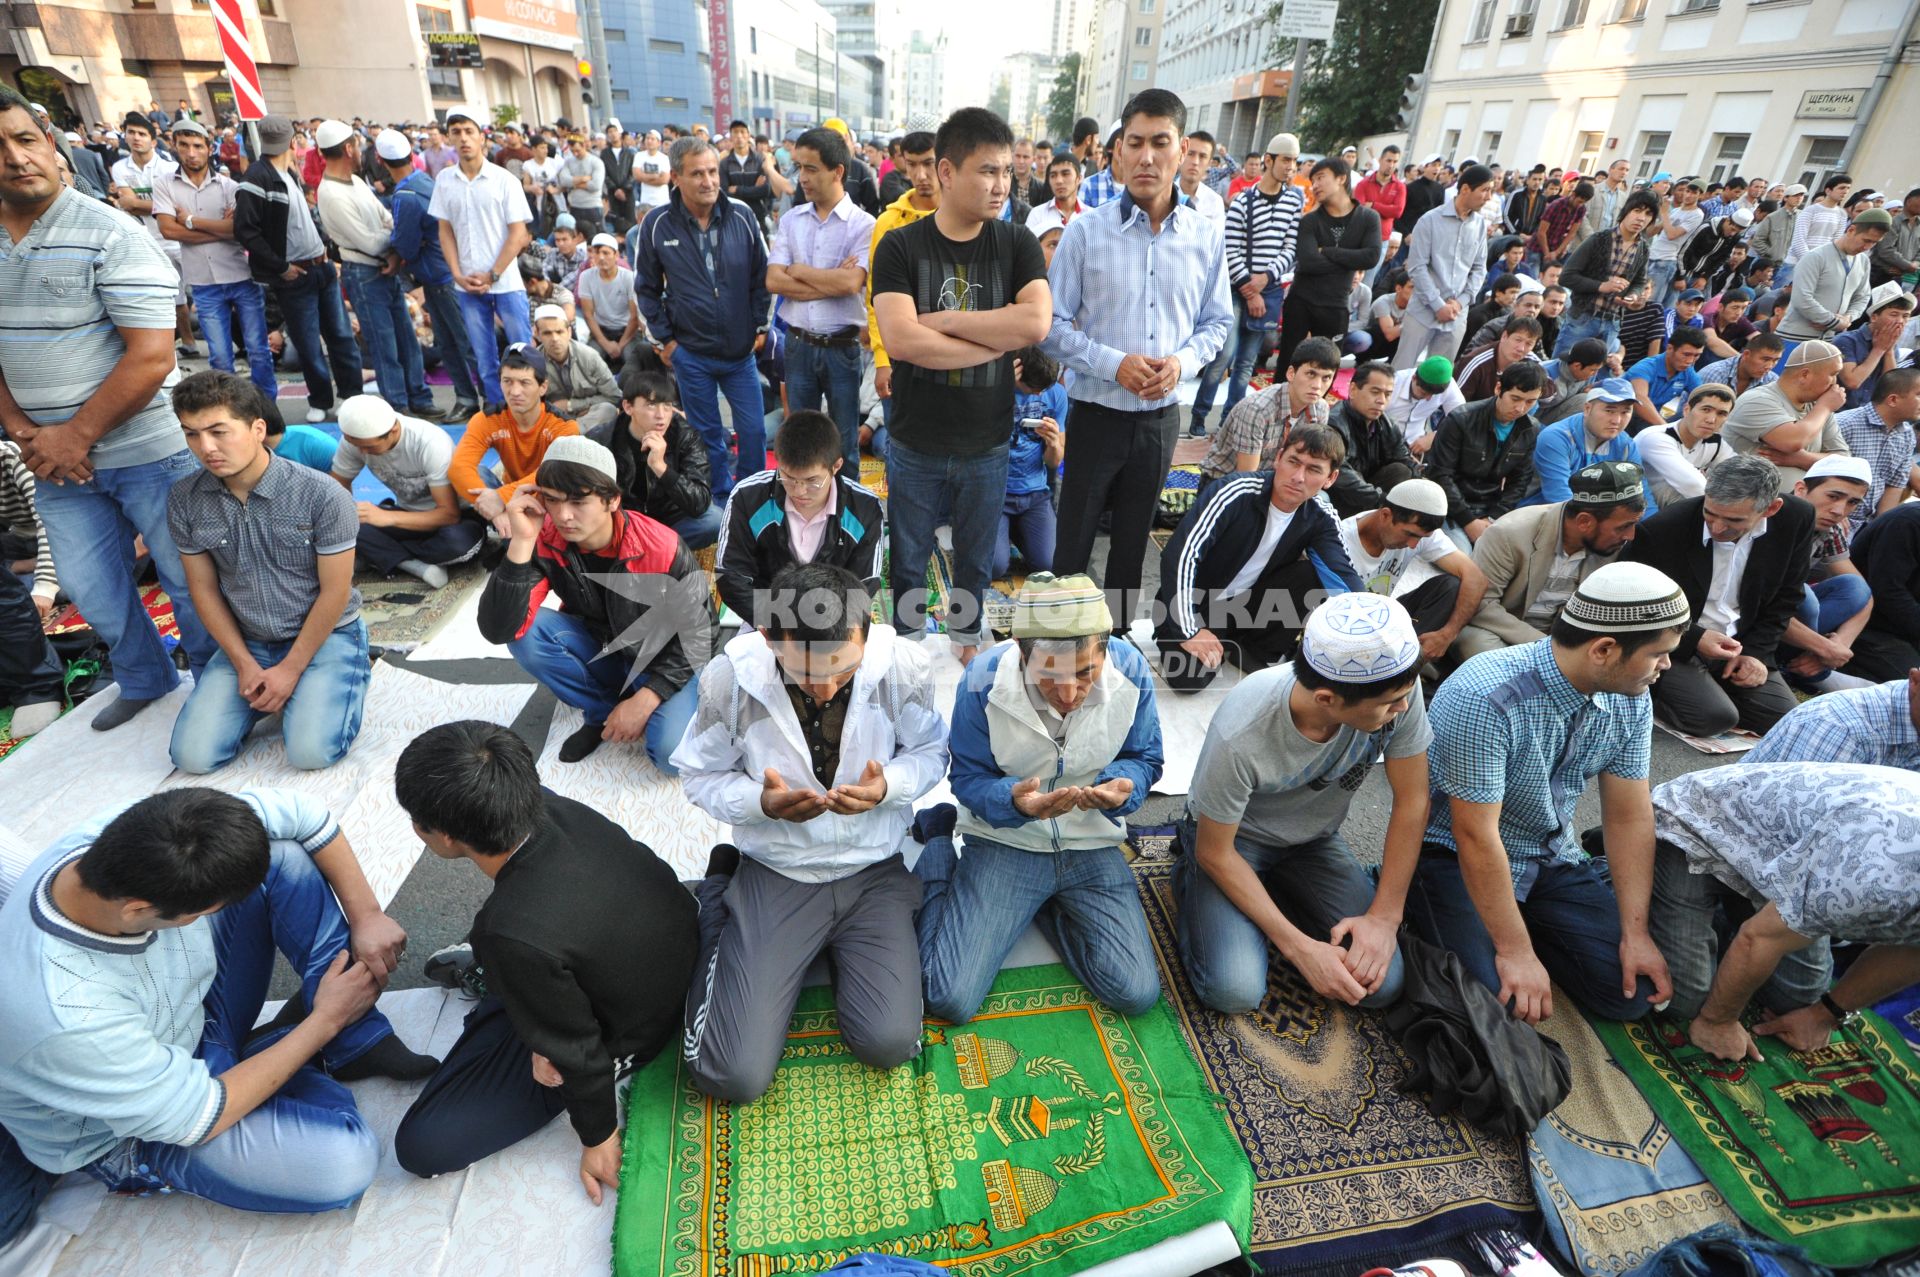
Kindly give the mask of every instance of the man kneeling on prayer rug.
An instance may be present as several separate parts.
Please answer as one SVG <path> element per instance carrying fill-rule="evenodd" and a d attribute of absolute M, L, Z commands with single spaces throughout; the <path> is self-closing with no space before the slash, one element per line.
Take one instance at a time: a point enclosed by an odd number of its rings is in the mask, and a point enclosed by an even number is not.
<path fill-rule="evenodd" d="M 739 847 L 718 846 L 698 889 L 701 946 L 687 1005 L 684 1056 L 695 1084 L 714 1097 L 740 1103 L 755 1101 L 771 1085 L 807 969 L 822 952 L 829 956 L 843 1040 L 855 1058 L 875 1068 L 893 1068 L 919 1053 L 923 1002 L 914 920 L 923 889 L 901 857 L 914 802 L 945 777 L 948 727 L 939 715 L 930 665 L 919 644 L 900 642 L 891 628 L 871 622 L 871 596 L 846 569 L 821 564 L 786 567 L 773 580 L 762 629 L 737 635 L 699 676 L 699 706 L 673 759 L 691 803 L 733 828 Z"/>

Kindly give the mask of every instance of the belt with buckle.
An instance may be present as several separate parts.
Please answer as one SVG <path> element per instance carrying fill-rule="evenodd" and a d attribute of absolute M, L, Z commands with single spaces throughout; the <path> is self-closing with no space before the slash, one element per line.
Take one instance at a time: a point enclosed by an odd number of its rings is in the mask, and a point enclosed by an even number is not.
<path fill-rule="evenodd" d="M 805 344 L 823 347 L 846 347 L 858 345 L 858 328 L 850 327 L 827 333 L 821 333 L 794 327 L 789 329 L 789 336 Z"/>

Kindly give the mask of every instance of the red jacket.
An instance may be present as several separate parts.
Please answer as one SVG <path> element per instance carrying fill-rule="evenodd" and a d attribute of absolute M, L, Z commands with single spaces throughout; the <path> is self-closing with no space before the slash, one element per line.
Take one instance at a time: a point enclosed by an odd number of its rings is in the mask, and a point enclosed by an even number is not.
<path fill-rule="evenodd" d="M 1395 176 L 1383 185 L 1375 172 L 1362 179 L 1354 189 L 1354 197 L 1357 202 L 1372 207 L 1380 218 L 1383 242 L 1391 236 L 1395 219 L 1405 212 L 1407 191 L 1405 182 Z"/>

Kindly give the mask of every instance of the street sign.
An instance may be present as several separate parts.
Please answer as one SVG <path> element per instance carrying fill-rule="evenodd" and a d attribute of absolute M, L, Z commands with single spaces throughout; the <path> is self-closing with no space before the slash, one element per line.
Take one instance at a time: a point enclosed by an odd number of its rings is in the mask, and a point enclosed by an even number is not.
<path fill-rule="evenodd" d="M 260 119 L 267 113 L 259 72 L 246 30 L 246 6 L 243 0 L 212 0 L 211 8 L 217 27 L 228 79 L 232 85 L 238 117 L 248 121 Z"/>
<path fill-rule="evenodd" d="M 484 63 L 478 34 L 471 32 L 422 32 L 428 48 L 430 66 L 442 69 L 480 69 Z"/>
<path fill-rule="evenodd" d="M 1331 39 L 1338 15 L 1338 0 L 1284 0 L 1282 11 L 1276 25 L 1276 34 L 1282 38 L 1325 41 Z"/>

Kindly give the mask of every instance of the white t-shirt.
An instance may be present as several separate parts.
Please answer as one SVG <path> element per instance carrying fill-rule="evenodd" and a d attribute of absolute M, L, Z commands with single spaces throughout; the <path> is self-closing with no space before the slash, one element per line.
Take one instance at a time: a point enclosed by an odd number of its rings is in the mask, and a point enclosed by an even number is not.
<path fill-rule="evenodd" d="M 401 416 L 402 435 L 394 447 L 380 455 L 368 455 L 343 438 L 330 467 L 333 475 L 350 483 L 366 468 L 371 468 L 377 478 L 394 493 L 397 509 L 412 512 L 427 512 L 437 508 L 430 489 L 437 486 L 450 486 L 449 469 L 455 448 L 450 436 L 441 427 Z"/>
<path fill-rule="evenodd" d="M 1681 247 L 1689 236 L 1703 224 L 1706 214 L 1697 207 L 1686 210 L 1673 209 L 1669 218 L 1675 226 L 1683 227 L 1686 233 L 1677 238 L 1668 237 L 1664 232 L 1655 231 L 1649 250 L 1649 261 L 1672 261 L 1677 259 Z"/>
<path fill-rule="evenodd" d="M 505 246 L 511 224 L 532 222 L 532 214 L 520 182 L 498 165 L 485 163 L 477 175 L 469 180 L 457 164 L 444 169 L 436 180 L 428 214 L 451 224 L 460 258 L 454 269 L 461 273 L 476 274 L 491 271 Z M 525 291 L 516 260 L 510 259 L 489 292 L 495 294 Z"/>
<path fill-rule="evenodd" d="M 145 167 L 137 166 L 129 155 L 115 161 L 110 170 L 110 179 L 113 185 L 134 191 L 138 197 L 151 201 L 156 187 L 162 179 L 178 171 L 178 165 L 154 152 Z M 178 246 L 171 241 L 164 241 L 154 215 L 149 213 L 141 215 L 140 219 L 154 238 L 168 244 L 177 251 Z"/>
<path fill-rule="evenodd" d="M 1368 591 L 1388 597 L 1393 596 L 1403 576 L 1417 563 L 1435 564 L 1458 549 L 1442 530 L 1436 530 L 1409 547 L 1384 550 L 1380 556 L 1369 555 L 1361 541 L 1357 524 L 1369 514 L 1359 514 L 1343 519 L 1339 525 L 1341 539 L 1355 571 Z"/>
<path fill-rule="evenodd" d="M 1294 512 L 1281 511 L 1269 502 L 1266 513 L 1266 522 L 1260 541 L 1255 550 L 1224 589 L 1221 598 L 1232 598 L 1247 592 L 1266 568 L 1271 555 L 1294 516 Z"/>
<path fill-rule="evenodd" d="M 669 174 L 671 170 L 670 162 L 665 152 L 649 155 L 643 151 L 635 155 L 633 167 L 636 176 L 641 172 Z M 668 202 L 670 189 L 668 185 L 647 185 L 635 181 L 638 203 L 642 208 L 662 205 Z"/>

